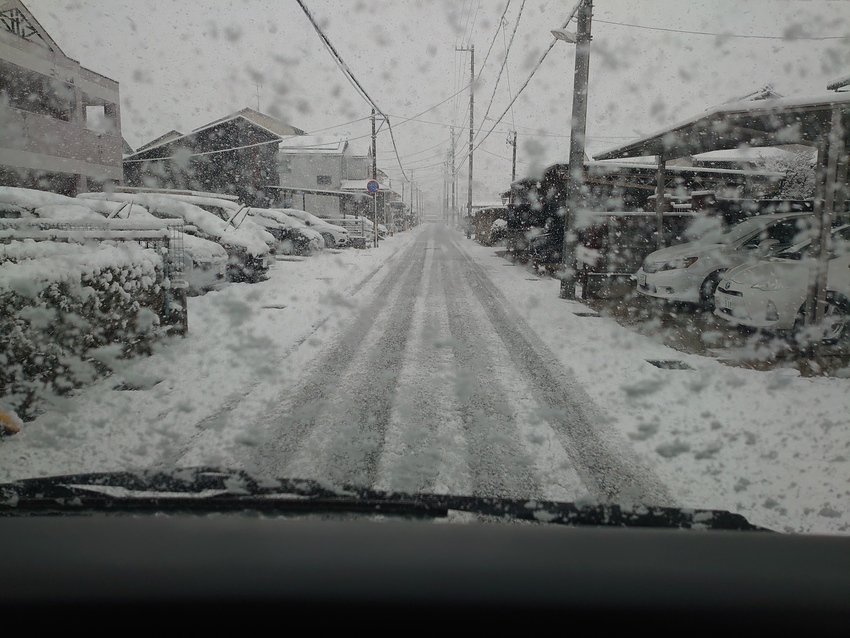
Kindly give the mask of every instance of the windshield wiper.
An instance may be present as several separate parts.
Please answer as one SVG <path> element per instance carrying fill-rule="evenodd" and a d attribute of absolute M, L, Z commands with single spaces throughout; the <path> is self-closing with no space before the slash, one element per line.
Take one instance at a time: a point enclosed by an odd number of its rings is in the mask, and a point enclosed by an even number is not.
<path fill-rule="evenodd" d="M 451 495 L 395 493 L 350 486 L 329 486 L 313 480 L 291 479 L 263 480 L 242 471 L 202 467 L 175 470 L 170 472 L 123 472 L 70 475 L 28 479 L 0 486 L 0 516 L 37 514 L 78 513 L 192 512 L 196 513 L 249 511 L 284 514 L 369 514 L 433 519 L 447 517 L 452 510 L 491 518 L 579 526 L 598 526 L 767 531 L 748 522 L 743 516 L 721 510 L 685 509 L 637 505 L 632 507 L 604 504 L 581 505 L 565 502 Z"/>

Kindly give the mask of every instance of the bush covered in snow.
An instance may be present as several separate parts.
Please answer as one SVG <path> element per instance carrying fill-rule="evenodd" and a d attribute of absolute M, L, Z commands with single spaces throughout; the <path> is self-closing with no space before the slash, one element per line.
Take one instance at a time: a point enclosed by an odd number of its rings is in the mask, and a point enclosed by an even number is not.
<path fill-rule="evenodd" d="M 0 395 L 23 419 L 32 418 L 37 411 L 39 399 L 45 396 L 65 394 L 107 372 L 118 359 L 149 351 L 154 341 L 162 336 L 169 320 L 163 321 L 164 293 L 161 258 L 155 252 L 131 243 L 91 246 L 68 243 L 14 241 L 0 247 L 0 363 Z"/>

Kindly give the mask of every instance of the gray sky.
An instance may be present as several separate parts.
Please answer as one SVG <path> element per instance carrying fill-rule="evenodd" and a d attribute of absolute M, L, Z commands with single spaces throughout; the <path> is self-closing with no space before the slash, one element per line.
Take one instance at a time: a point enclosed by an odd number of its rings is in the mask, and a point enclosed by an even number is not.
<path fill-rule="evenodd" d="M 260 109 L 309 132 L 349 132 L 355 152 L 367 152 L 370 107 L 349 84 L 295 0 L 23 0 L 64 51 L 89 68 L 121 82 L 123 135 L 134 148 L 174 128 L 184 133 L 247 106 L 257 108 L 257 86 Z M 753 91 L 769 83 L 784 96 L 824 93 L 827 81 L 850 73 L 850 2 L 843 0 L 595 0 L 586 146 L 591 155 L 695 114 L 718 103 Z M 454 49 L 474 44 L 476 65 L 475 128 L 483 127 L 478 140 L 491 129 L 552 40 L 551 29 L 560 27 L 575 4 L 573 0 L 511 0 L 502 29 L 497 28 L 507 0 L 304 0 L 359 82 L 391 119 L 403 167 L 437 206 L 443 193 L 443 169 L 452 125 L 458 126 L 459 200 L 465 203 L 468 90 L 450 98 L 469 83 L 469 54 Z M 567 159 L 574 58 L 572 46 L 559 41 L 507 115 L 475 153 L 475 201 L 494 201 L 510 182 L 510 147 L 505 143 L 509 129 L 518 130 L 518 178 Z M 378 137 L 379 165 L 400 189 L 401 173 L 385 128 Z M 484 118 L 521 6 L 522 16 L 486 122 Z"/>

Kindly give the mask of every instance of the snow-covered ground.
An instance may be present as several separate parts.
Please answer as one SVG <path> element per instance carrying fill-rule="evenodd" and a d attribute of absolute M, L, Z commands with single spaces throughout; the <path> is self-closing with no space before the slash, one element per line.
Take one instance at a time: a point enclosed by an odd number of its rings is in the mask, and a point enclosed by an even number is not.
<path fill-rule="evenodd" d="M 708 358 L 679 353 L 603 318 L 577 316 L 592 311 L 578 302 L 559 300 L 556 280 L 538 279 L 457 233 L 455 240 L 486 272 L 527 323 L 573 373 L 609 421 L 666 486 L 680 506 L 726 509 L 741 513 L 753 523 L 784 531 L 815 533 L 847 533 L 850 529 L 850 378 L 803 378 L 793 369 L 762 372 L 733 368 Z M 253 417 L 305 368 L 373 296 L 380 283 L 399 263 L 401 254 L 428 226 L 391 237 L 376 249 L 328 251 L 307 259 L 280 261 L 272 267 L 268 282 L 236 285 L 189 300 L 189 337 L 168 342 L 155 356 L 135 360 L 113 376 L 67 399 L 58 400 L 51 411 L 23 427 L 21 433 L 0 441 L 0 481 L 50 474 L 230 462 L 229 448 L 259 444 L 262 438 Z M 653 358 L 685 362 L 692 370 L 659 369 L 647 362 Z"/>

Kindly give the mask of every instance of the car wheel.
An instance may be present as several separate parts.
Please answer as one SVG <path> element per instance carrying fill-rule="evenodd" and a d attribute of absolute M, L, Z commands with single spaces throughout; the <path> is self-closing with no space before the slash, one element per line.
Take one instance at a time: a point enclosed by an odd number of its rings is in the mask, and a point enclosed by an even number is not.
<path fill-rule="evenodd" d="M 850 334 L 850 301 L 843 298 L 838 298 L 832 293 L 826 293 L 824 313 L 817 334 L 824 345 L 831 345 L 839 342 Z M 806 313 L 804 304 L 798 312 L 792 332 L 792 341 L 798 345 L 804 345 L 811 340 L 811 333 L 805 330 L 805 323 Z"/>
<path fill-rule="evenodd" d="M 716 290 L 722 276 L 722 272 L 714 272 L 705 279 L 700 288 L 700 308 L 708 312 L 713 312 L 715 308 L 714 297 Z"/>
<path fill-rule="evenodd" d="M 836 298 L 833 294 L 827 293 L 823 319 L 823 338 L 822 340 L 824 344 L 833 344 L 837 343 L 847 336 L 850 329 L 850 303 L 846 300 Z"/>
<path fill-rule="evenodd" d="M 321 233 L 324 240 L 326 248 L 331 248 L 335 247 L 335 242 L 333 236 L 329 233 Z"/>

